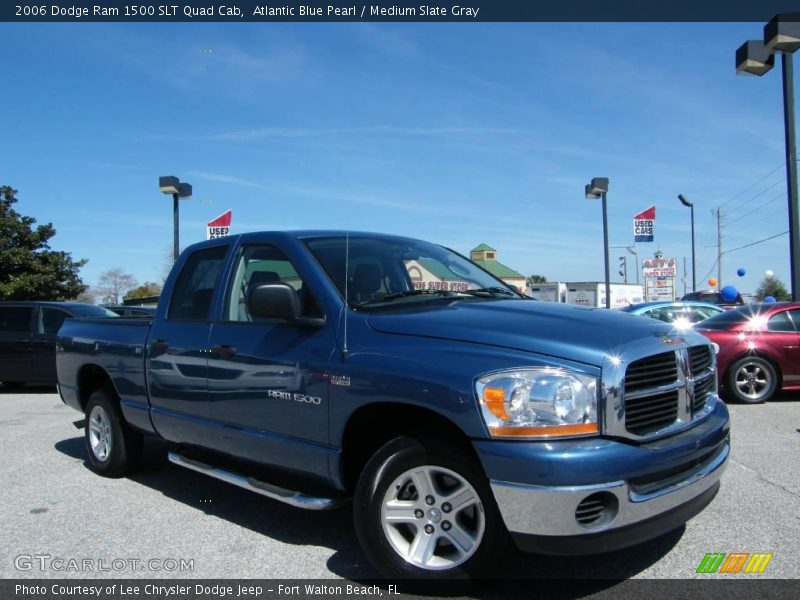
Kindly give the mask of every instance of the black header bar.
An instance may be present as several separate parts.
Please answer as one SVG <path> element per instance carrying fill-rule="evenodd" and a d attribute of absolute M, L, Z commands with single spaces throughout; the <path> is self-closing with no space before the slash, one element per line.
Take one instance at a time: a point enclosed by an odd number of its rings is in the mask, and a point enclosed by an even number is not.
<path fill-rule="evenodd" d="M 53 1 L 5 0 L 0 4 L 0 21 L 11 22 L 238 22 L 519 22 L 766 22 L 779 13 L 796 12 L 799 0 L 469 0 L 419 0 L 415 1 L 393 0 L 335 0 L 317 1 L 277 0 L 273 2 L 245 0 L 140 0 L 136 1 L 104 0 L 57 0 Z"/>

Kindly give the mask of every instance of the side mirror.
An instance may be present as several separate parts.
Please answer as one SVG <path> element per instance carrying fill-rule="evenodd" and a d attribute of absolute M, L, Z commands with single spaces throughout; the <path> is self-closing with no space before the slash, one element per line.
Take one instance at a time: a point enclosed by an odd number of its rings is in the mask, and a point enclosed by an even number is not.
<path fill-rule="evenodd" d="M 291 320 L 299 318 L 301 314 L 300 302 L 296 290 L 288 284 L 280 282 L 259 285 L 249 290 L 247 297 L 247 308 L 250 315 L 254 317 L 269 318 L 281 318 Z"/>

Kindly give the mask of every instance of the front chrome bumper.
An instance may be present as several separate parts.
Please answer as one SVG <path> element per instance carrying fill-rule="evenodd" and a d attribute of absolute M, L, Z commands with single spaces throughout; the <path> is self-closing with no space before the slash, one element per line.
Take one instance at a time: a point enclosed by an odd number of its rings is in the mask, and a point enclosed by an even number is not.
<path fill-rule="evenodd" d="M 727 465 L 730 449 L 727 441 L 712 458 L 677 481 L 672 480 L 665 487 L 639 494 L 625 480 L 599 484 L 568 487 L 552 487 L 520 484 L 491 480 L 491 487 L 505 524 L 511 533 L 537 536 L 570 537 L 594 536 L 599 533 L 606 533 L 645 522 L 688 503 L 707 492 L 718 484 Z M 588 497 L 602 491 L 616 497 L 615 513 L 588 525 L 579 523 L 576 517 L 577 506 Z"/>

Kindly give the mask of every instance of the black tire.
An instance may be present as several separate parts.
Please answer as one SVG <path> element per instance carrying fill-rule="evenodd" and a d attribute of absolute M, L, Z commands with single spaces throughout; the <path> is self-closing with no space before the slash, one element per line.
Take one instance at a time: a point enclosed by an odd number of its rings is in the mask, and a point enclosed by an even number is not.
<path fill-rule="evenodd" d="M 764 402 L 772 398 L 778 388 L 778 375 L 773 365 L 767 360 L 757 356 L 749 356 L 740 358 L 732 364 L 728 370 L 726 381 L 726 390 L 733 399 L 744 403 L 755 404 Z"/>
<path fill-rule="evenodd" d="M 96 390 L 90 397 L 86 405 L 85 430 L 85 445 L 91 467 L 96 473 L 108 477 L 120 477 L 130 472 L 138 465 L 141 454 L 143 442 L 142 435 L 130 429 L 123 419 L 118 404 L 106 390 Z"/>
<path fill-rule="evenodd" d="M 426 437 L 399 437 L 390 441 L 378 450 L 362 471 L 354 494 L 354 520 L 357 537 L 366 555 L 378 571 L 388 579 L 416 580 L 427 584 L 435 580 L 471 580 L 488 574 L 497 559 L 508 549 L 508 535 L 482 468 L 464 449 Z M 399 508 L 408 512 L 403 523 L 391 523 L 383 517 L 387 498 L 389 503 L 415 502 L 415 509 Z M 431 506 L 412 483 L 418 481 L 433 485 L 435 497 Z M 409 558 L 416 548 L 422 547 L 433 548 L 429 553 L 421 552 L 428 566 Z M 455 504 L 459 498 L 474 498 L 466 508 L 449 507 L 451 512 L 446 513 L 448 497 Z M 469 540 L 477 540 L 469 552 L 463 550 Z M 464 538 L 464 532 L 473 533 L 474 537 Z M 461 548 L 454 542 L 461 538 Z M 412 476 L 408 472 L 420 468 Z"/>
<path fill-rule="evenodd" d="M 14 389 L 14 388 L 18 388 L 24 385 L 24 382 L 14 381 L 3 381 L 2 384 L 5 388 Z"/>

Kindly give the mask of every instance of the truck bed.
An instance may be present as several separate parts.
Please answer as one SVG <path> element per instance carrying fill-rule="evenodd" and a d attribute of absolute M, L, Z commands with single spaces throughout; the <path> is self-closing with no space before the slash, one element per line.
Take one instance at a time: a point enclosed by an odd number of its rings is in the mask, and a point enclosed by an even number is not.
<path fill-rule="evenodd" d="M 60 393 L 64 403 L 82 412 L 87 399 L 79 396 L 78 385 L 82 377 L 91 377 L 93 369 L 102 369 L 110 376 L 120 396 L 124 415 L 133 423 L 147 430 L 152 430 L 147 413 L 147 396 L 145 370 L 145 348 L 151 323 L 151 319 L 133 318 L 105 319 L 67 319 L 59 332 L 56 359 Z"/>

